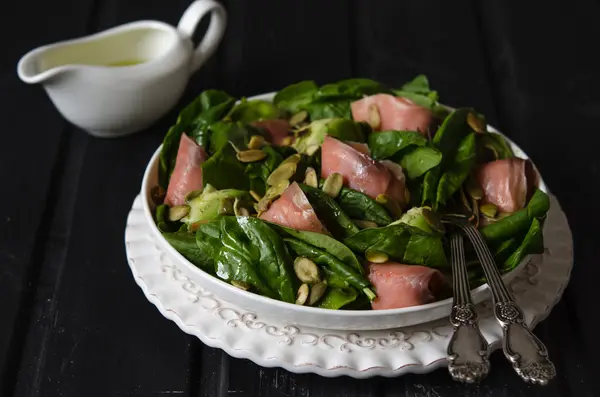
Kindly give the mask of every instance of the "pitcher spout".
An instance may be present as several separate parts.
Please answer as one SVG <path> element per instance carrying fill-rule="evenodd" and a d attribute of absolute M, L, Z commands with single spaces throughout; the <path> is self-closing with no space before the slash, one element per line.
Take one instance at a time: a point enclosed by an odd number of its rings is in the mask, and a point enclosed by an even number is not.
<path fill-rule="evenodd" d="M 17 67 L 17 74 L 22 81 L 29 84 L 43 83 L 56 76 L 66 73 L 74 67 L 73 65 L 57 65 L 49 62 L 46 55 L 49 51 L 49 47 L 42 47 L 31 51 L 23 56 L 19 61 Z"/>

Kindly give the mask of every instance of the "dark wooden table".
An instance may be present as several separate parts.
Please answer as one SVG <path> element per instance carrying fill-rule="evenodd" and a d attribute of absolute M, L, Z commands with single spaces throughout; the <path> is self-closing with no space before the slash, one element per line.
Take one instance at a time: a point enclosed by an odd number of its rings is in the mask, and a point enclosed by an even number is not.
<path fill-rule="evenodd" d="M 548 319 L 535 329 L 557 365 L 559 377 L 545 388 L 525 385 L 515 376 L 500 353 L 492 354 L 492 374 L 479 387 L 453 384 L 444 368 L 427 375 L 360 380 L 291 374 L 281 369 L 265 369 L 245 360 L 234 359 L 183 333 L 145 300 L 126 263 L 123 240 L 126 216 L 139 189 L 144 167 L 176 116 L 176 109 L 145 132 L 117 140 L 98 140 L 65 122 L 39 86 L 27 86 L 16 78 L 16 61 L 29 49 L 63 39 L 81 36 L 133 20 L 158 19 L 175 25 L 189 1 L 56 0 L 2 3 L 0 15 L 0 119 L 2 134 L 0 149 L 0 336 L 0 396 L 148 396 L 152 395 L 217 396 L 571 396 L 582 397 L 600 395 L 600 345 L 597 338 L 599 259 L 600 138 L 600 59 L 597 55 L 600 6 L 590 1 L 545 3 L 540 7 L 529 2 L 481 1 L 440 1 L 306 0 L 302 1 L 224 0 L 230 16 L 226 37 L 212 60 L 191 80 L 180 107 L 205 88 L 220 88 L 240 97 L 271 91 L 305 78 L 323 83 L 353 76 L 369 77 L 396 86 L 420 73 L 426 73 L 446 104 L 474 106 L 530 154 L 566 211 L 574 236 L 576 263 L 568 289 Z"/>

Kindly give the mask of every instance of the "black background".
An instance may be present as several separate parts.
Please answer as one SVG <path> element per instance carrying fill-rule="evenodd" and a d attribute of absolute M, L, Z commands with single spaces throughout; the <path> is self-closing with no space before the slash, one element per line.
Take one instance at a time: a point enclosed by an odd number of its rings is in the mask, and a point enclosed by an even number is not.
<path fill-rule="evenodd" d="M 87 34 L 139 19 L 157 19 L 175 25 L 189 2 L 182 0 L 56 0 L 52 1 L 2 2 L 0 17 L 0 186 L 0 396 L 144 396 L 165 395 L 198 396 L 480 396 L 599 396 L 600 347 L 596 339 L 598 260 L 599 184 L 600 59 L 597 55 L 600 6 L 592 1 L 535 2 L 487 1 L 261 0 L 223 0 L 229 15 L 226 37 L 215 56 L 192 78 L 179 108 L 205 88 L 220 88 L 240 97 L 271 91 L 305 78 L 323 83 L 353 76 L 370 77 L 395 87 L 419 73 L 426 73 L 445 104 L 475 106 L 531 156 L 567 214 L 574 236 L 575 266 L 568 289 L 548 319 L 535 329 L 557 364 L 558 378 L 545 388 L 526 385 L 515 376 L 500 352 L 492 355 L 492 374 L 479 387 L 453 384 L 444 368 L 430 374 L 358 381 L 350 378 L 325 379 L 315 375 L 295 375 L 281 369 L 261 368 L 251 362 L 231 358 L 218 350 L 208 348 L 161 316 L 137 287 L 125 260 L 123 239 L 126 216 L 139 189 L 144 167 L 176 116 L 176 108 L 146 132 L 116 140 L 95 139 L 67 123 L 54 108 L 41 87 L 24 85 L 16 76 L 17 59 L 33 47 Z"/>

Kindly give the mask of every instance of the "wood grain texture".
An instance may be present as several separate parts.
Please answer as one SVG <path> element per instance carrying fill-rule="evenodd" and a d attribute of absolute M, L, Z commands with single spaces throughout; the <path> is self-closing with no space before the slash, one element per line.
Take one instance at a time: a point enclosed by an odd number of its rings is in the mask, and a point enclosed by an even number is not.
<path fill-rule="evenodd" d="M 0 311 L 0 395 L 28 396 L 284 396 L 288 397 L 379 396 L 537 396 L 586 397 L 600 394 L 593 377 L 599 368 L 600 349 L 595 342 L 592 293 L 599 275 L 593 226 L 599 222 L 597 211 L 586 211 L 581 198 L 591 201 L 600 194 L 597 181 L 600 164 L 596 127 L 600 119 L 600 64 L 593 50 L 600 30 L 595 21 L 599 6 L 590 2 L 545 5 L 543 18 L 534 5 L 519 3 L 518 7 L 498 0 L 449 2 L 429 0 L 416 2 L 351 0 L 305 1 L 223 1 L 230 17 L 225 38 L 217 53 L 192 79 L 179 105 L 146 132 L 118 140 L 98 140 L 65 123 L 39 87 L 26 86 L 17 79 L 14 69 L 19 56 L 36 46 L 97 31 L 137 19 L 158 19 L 175 25 L 189 0 L 129 2 L 114 0 L 57 1 L 10 2 L 0 15 L 0 39 L 6 51 L 0 63 L 0 87 L 5 95 L 0 98 L 3 128 L 9 139 L 0 148 L 0 177 L 12 193 L 0 196 Z M 560 376 L 546 388 L 522 384 L 499 351 L 492 356 L 492 372 L 482 385 L 468 386 L 453 383 L 444 368 L 430 374 L 388 379 L 323 378 L 312 374 L 297 375 L 278 368 L 262 368 L 249 361 L 232 358 L 183 333 L 146 301 L 132 277 L 124 256 L 123 235 L 127 213 L 139 188 L 144 167 L 181 108 L 204 89 L 217 87 L 237 96 L 249 96 L 278 89 L 290 83 L 309 78 L 324 83 L 350 77 L 369 77 L 398 86 L 418 73 L 426 73 L 445 104 L 475 106 L 530 154 L 566 210 L 575 238 L 575 271 L 563 300 L 535 332 L 548 347 Z M 28 25 L 15 40 L 15 22 L 26 20 Z M 23 161 L 23 146 L 34 161 Z"/>

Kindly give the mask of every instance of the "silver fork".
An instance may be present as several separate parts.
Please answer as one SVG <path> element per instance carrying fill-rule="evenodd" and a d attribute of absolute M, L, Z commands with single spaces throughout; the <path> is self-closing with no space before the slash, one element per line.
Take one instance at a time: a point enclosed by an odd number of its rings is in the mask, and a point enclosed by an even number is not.
<path fill-rule="evenodd" d="M 483 238 L 477 229 L 463 218 L 449 216 L 445 216 L 443 220 L 448 223 L 452 223 L 462 229 L 473 245 L 486 277 L 491 290 L 494 307 L 494 314 L 503 331 L 503 350 L 505 355 L 511 362 L 514 369 L 519 376 L 528 382 L 544 385 L 551 379 L 556 376 L 556 370 L 554 364 L 550 361 L 546 347 L 531 331 L 525 323 L 523 312 L 516 303 L 512 295 L 503 282 L 493 256 Z"/>
<path fill-rule="evenodd" d="M 461 382 L 470 383 L 479 381 L 487 376 L 490 367 L 489 358 L 488 344 L 478 328 L 478 316 L 471 298 L 467 269 L 465 262 L 463 240 L 462 236 L 457 230 L 450 238 L 452 272 L 453 276 L 453 303 L 450 317 L 450 321 L 454 327 L 453 333 L 447 349 L 449 363 L 448 369 L 453 379 Z"/>

